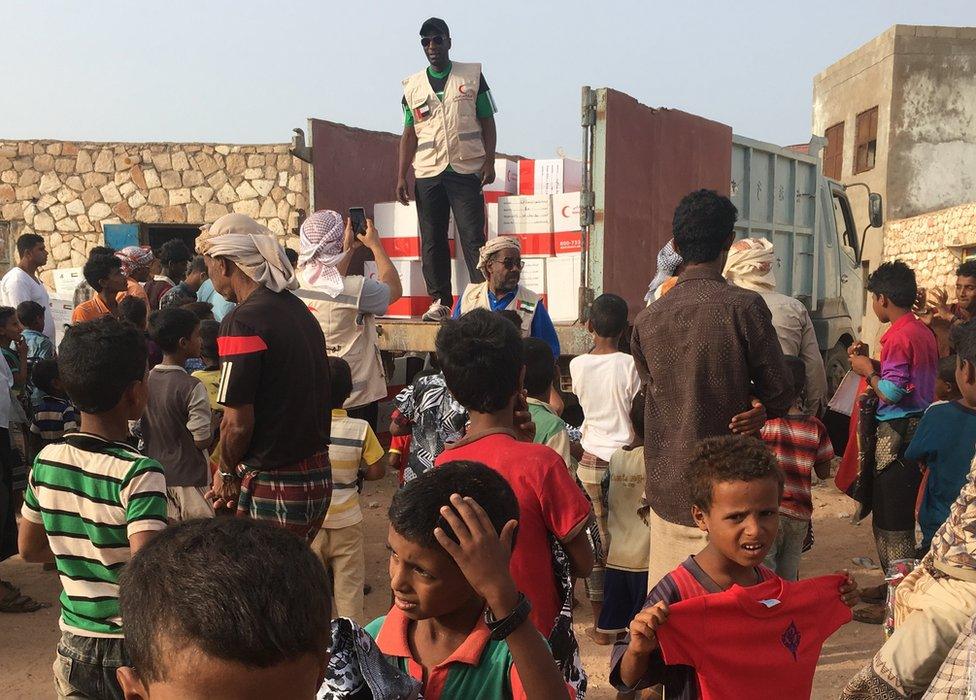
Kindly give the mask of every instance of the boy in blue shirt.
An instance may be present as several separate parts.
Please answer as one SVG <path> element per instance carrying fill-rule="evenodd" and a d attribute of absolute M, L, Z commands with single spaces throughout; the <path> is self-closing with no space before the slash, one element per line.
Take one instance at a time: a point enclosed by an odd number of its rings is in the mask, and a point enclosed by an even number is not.
<path fill-rule="evenodd" d="M 961 399 L 932 405 L 924 415 L 905 454 L 905 459 L 924 463 L 929 470 L 918 518 L 922 534 L 921 552 L 928 551 L 935 532 L 948 518 L 950 506 L 958 497 L 969 471 L 976 449 L 976 321 L 954 326 L 951 336 L 952 343 L 956 350 L 956 381 Z"/>

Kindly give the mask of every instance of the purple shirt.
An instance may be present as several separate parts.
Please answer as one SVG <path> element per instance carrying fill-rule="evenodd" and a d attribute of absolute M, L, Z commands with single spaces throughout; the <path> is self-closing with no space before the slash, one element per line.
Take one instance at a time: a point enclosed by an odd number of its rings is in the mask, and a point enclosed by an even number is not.
<path fill-rule="evenodd" d="M 911 313 L 907 313 L 891 325 L 881 339 L 881 368 L 878 386 L 880 401 L 876 416 L 880 422 L 922 413 L 934 399 L 938 364 L 938 348 L 936 339 L 931 329 Z"/>

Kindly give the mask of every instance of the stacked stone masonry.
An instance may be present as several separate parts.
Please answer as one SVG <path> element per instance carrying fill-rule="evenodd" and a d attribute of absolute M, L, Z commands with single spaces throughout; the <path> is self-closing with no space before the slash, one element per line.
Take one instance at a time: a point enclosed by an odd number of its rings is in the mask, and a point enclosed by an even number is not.
<path fill-rule="evenodd" d="M 296 233 L 301 213 L 308 209 L 308 184 L 305 164 L 289 154 L 287 144 L 257 145 L 151 143 L 103 143 L 48 141 L 0 141 L 0 221 L 10 222 L 18 233 L 35 232 L 45 237 L 51 257 L 42 277 L 50 285 L 52 269 L 82 266 L 91 248 L 102 243 L 103 225 L 114 223 L 171 224 L 209 224 L 230 211 L 246 214 L 269 228 L 285 244 L 297 247 Z"/>
<path fill-rule="evenodd" d="M 944 209 L 915 217 L 887 222 L 884 229 L 884 260 L 901 260 L 915 269 L 919 285 L 928 288 L 940 287 L 948 289 L 952 298 L 955 281 L 955 271 L 959 264 L 963 249 L 970 248 L 976 249 L 976 202 Z"/>

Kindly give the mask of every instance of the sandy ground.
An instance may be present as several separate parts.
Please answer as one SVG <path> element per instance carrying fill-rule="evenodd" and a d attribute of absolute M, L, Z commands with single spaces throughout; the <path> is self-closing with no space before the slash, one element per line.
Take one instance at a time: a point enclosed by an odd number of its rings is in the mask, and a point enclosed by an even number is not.
<path fill-rule="evenodd" d="M 51 667 L 59 634 L 57 626 L 59 584 L 56 574 L 14 558 L 0 565 L 0 578 L 13 582 L 34 598 L 54 603 L 52 607 L 33 614 L 0 615 L 0 698 L 48 698 L 53 696 Z M 801 574 L 805 577 L 827 573 L 848 567 L 861 582 L 877 583 L 880 579 L 880 570 L 859 569 L 851 564 L 852 557 L 863 556 L 876 558 L 869 523 L 852 527 L 847 516 L 851 503 L 828 484 L 814 486 L 816 545 L 804 558 Z M 824 646 L 814 683 L 813 698 L 836 698 L 847 679 L 872 656 L 882 641 L 880 627 L 853 622 L 840 629 Z M 367 536 L 367 580 L 374 590 L 366 599 L 369 618 L 386 613 L 389 605 L 385 544 L 386 532 L 386 510 L 396 481 L 389 479 L 367 484 L 363 497 Z M 581 642 L 584 662 L 590 678 L 589 699 L 598 700 L 616 697 L 607 682 L 609 647 L 595 646 L 582 631 L 593 622 L 587 605 L 577 608 L 576 632 Z M 581 586 L 576 597 L 585 602 Z"/>

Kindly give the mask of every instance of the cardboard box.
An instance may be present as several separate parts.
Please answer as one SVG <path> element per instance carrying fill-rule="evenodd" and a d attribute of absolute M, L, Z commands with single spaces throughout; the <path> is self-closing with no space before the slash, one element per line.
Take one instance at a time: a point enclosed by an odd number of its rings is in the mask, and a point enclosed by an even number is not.
<path fill-rule="evenodd" d="M 525 265 L 521 273 L 520 285 L 541 295 L 547 295 L 546 258 L 524 259 Z"/>
<path fill-rule="evenodd" d="M 552 207 L 554 250 L 554 255 L 578 254 L 581 250 L 580 201 L 580 192 L 571 192 L 552 195 Z"/>
<path fill-rule="evenodd" d="M 68 297 L 73 298 L 74 289 L 84 280 L 82 267 L 74 267 L 68 268 L 57 269 L 53 271 L 53 276 L 56 294 L 62 297 Z"/>
<path fill-rule="evenodd" d="M 419 222 L 417 216 L 416 202 L 412 201 L 408 205 L 392 202 L 374 204 L 374 223 L 387 253 L 391 258 L 407 260 L 421 260 L 421 244 Z M 453 257 L 455 246 L 455 228 L 452 216 L 448 231 L 449 246 Z"/>
<path fill-rule="evenodd" d="M 497 192 L 515 194 L 518 192 L 518 178 L 519 170 L 517 161 L 512 159 L 495 158 L 495 181 L 483 187 L 484 193 Z"/>
<path fill-rule="evenodd" d="M 522 257 L 549 256 L 553 254 L 552 220 L 552 210 L 550 198 L 546 196 L 513 196 L 501 198 L 498 203 L 497 236 L 515 236 L 520 239 L 522 248 Z"/>
<path fill-rule="evenodd" d="M 428 294 L 421 261 L 398 259 L 393 259 L 393 264 L 400 278 L 403 292 L 402 298 L 391 304 L 385 317 L 392 318 L 409 318 L 421 316 L 428 308 L 432 300 Z M 462 258 L 454 258 L 451 262 L 451 274 L 452 292 L 456 300 L 470 282 L 467 268 Z M 377 269 L 375 261 L 364 261 L 364 273 L 367 278 L 377 279 Z"/>
<path fill-rule="evenodd" d="M 582 183 L 582 162 L 563 158 L 555 159 L 528 159 L 519 161 L 519 180 L 518 193 L 522 195 L 550 195 L 576 191 L 580 190 Z"/>
<path fill-rule="evenodd" d="M 547 308 L 553 322 L 573 322 L 578 320 L 579 313 L 578 304 L 581 275 L 581 254 L 575 253 L 546 259 Z"/>
<path fill-rule="evenodd" d="M 55 330 L 55 344 L 60 345 L 66 326 L 70 325 L 74 308 L 73 293 L 73 288 L 70 293 L 58 293 L 49 295 L 50 299 L 51 309 Z"/>
<path fill-rule="evenodd" d="M 486 238 L 491 239 L 498 236 L 498 203 L 490 203 L 486 205 Z"/>
<path fill-rule="evenodd" d="M 501 191 L 485 191 L 482 193 L 486 205 L 495 204 L 503 197 L 511 196 L 517 193 L 512 193 Z"/>

